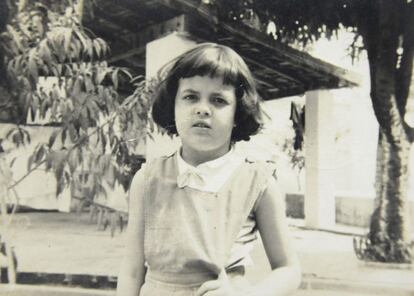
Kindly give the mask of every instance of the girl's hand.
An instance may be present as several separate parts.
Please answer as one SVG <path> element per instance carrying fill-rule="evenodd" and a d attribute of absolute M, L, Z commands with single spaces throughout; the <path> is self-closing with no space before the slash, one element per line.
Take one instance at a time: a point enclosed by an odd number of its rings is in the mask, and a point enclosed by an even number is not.
<path fill-rule="evenodd" d="M 198 290 L 196 294 L 196 296 L 242 296 L 242 293 L 240 291 L 236 291 L 231 285 L 226 273 L 224 269 L 220 272 L 220 273 L 217 280 L 214 280 L 208 281 L 202 284 Z"/>

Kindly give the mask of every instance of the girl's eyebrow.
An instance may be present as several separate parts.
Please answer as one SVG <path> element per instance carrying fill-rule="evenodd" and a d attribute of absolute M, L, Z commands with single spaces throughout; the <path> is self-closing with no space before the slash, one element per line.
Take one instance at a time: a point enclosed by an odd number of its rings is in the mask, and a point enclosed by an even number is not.
<path fill-rule="evenodd" d="M 188 92 L 189 93 L 199 94 L 199 92 L 193 89 L 189 88 L 185 89 L 184 90 L 183 88 L 182 93 Z M 214 92 L 210 94 L 212 95 L 225 96 L 226 91 L 217 91 L 219 92 Z"/>
<path fill-rule="evenodd" d="M 190 88 L 182 90 L 182 92 L 188 92 L 198 94 L 199 92 Z"/>
<path fill-rule="evenodd" d="M 220 92 L 213 92 L 212 95 L 225 96 L 226 92 L 227 91 L 224 91 Z"/>

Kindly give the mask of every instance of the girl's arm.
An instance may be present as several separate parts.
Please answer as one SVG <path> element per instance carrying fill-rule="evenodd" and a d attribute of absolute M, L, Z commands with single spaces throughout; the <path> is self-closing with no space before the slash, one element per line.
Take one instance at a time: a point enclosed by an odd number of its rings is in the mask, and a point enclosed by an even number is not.
<path fill-rule="evenodd" d="M 268 186 L 257 207 L 256 212 L 256 217 L 259 229 L 269 262 L 272 269 L 271 273 L 256 285 L 245 291 L 235 291 L 231 284 L 224 271 L 220 274 L 218 279 L 203 283 L 196 293 L 197 296 L 237 296 L 273 296 L 290 295 L 297 289 L 300 284 L 301 278 L 301 273 L 299 265 L 299 261 L 291 242 L 285 217 L 285 208 L 283 198 L 273 177 L 269 182 Z"/>
<path fill-rule="evenodd" d="M 290 295 L 299 287 L 301 279 L 301 272 L 297 255 L 292 244 L 285 215 L 285 203 L 282 195 L 278 188 L 276 181 L 272 178 L 269 182 L 266 190 L 260 201 L 256 210 L 256 218 L 263 243 L 272 271 L 269 275 L 256 285 L 254 287 L 249 295 L 271 296 L 286 295 Z"/>
<path fill-rule="evenodd" d="M 126 236 L 126 245 L 125 252 L 118 278 L 117 291 L 117 296 L 137 296 L 144 281 L 145 274 L 144 241 L 144 213 L 143 194 L 144 178 L 143 169 L 141 169 L 135 176 L 131 184 L 129 195 L 129 211 L 128 226 Z"/>

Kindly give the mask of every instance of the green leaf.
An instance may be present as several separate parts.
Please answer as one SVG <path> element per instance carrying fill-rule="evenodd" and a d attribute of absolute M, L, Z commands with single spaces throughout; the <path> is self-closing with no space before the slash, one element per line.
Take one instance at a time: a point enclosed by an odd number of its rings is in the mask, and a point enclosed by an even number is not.
<path fill-rule="evenodd" d="M 28 163 L 27 170 L 30 171 L 33 165 L 34 157 L 34 155 L 31 155 L 28 159 Z"/>
<path fill-rule="evenodd" d="M 127 68 L 121 68 L 120 71 L 126 75 L 130 80 L 131 81 L 133 80 L 133 76 L 132 75 L 128 70 Z"/>
<path fill-rule="evenodd" d="M 70 124 L 68 129 L 69 131 L 70 140 L 73 142 L 76 142 L 78 138 L 78 133 L 76 127 L 75 129 L 74 123 L 72 124 Z"/>
<path fill-rule="evenodd" d="M 72 48 L 72 57 L 76 59 L 80 59 L 81 51 L 81 44 L 79 40 L 74 39 L 71 44 Z"/>
<path fill-rule="evenodd" d="M 65 66 L 65 76 L 72 76 L 74 75 L 71 65 L 67 64 Z"/>
<path fill-rule="evenodd" d="M 17 130 L 17 132 L 13 134 L 12 138 L 12 142 L 18 147 L 22 144 L 22 139 L 21 135 Z"/>
<path fill-rule="evenodd" d="M 116 177 L 117 173 L 116 167 L 112 165 L 113 166 L 108 167 L 107 172 L 108 173 L 104 175 L 105 180 L 107 183 L 111 188 L 112 189 L 114 189 L 116 181 Z"/>
<path fill-rule="evenodd" d="M 60 130 L 55 130 L 55 132 L 54 130 L 49 138 L 49 142 L 48 144 L 49 148 L 53 148 L 52 147 L 55 142 L 57 136 L 60 132 Z"/>
<path fill-rule="evenodd" d="M 79 150 L 75 148 L 70 153 L 68 157 L 68 162 L 69 168 L 72 173 L 75 172 L 76 169 L 79 163 L 78 162 L 78 158 L 77 153 L 79 153 Z"/>
<path fill-rule="evenodd" d="M 97 57 L 100 58 L 101 56 L 102 50 L 101 45 L 99 41 L 100 40 L 95 39 L 94 38 L 93 43 Z"/>
<path fill-rule="evenodd" d="M 86 70 L 86 63 L 82 61 L 79 65 L 79 70 L 83 75 Z"/>
<path fill-rule="evenodd" d="M 14 157 L 11 161 L 9 165 L 9 166 L 11 169 L 14 164 L 17 158 L 18 157 Z"/>
<path fill-rule="evenodd" d="M 7 25 L 7 30 L 8 32 L 12 38 L 14 42 L 17 46 L 17 49 L 21 52 L 25 51 L 24 50 L 24 48 L 21 42 L 21 36 L 11 25 Z"/>
<path fill-rule="evenodd" d="M 56 47 L 56 51 L 58 58 L 59 63 L 63 63 L 65 59 L 65 53 L 64 46 L 60 44 L 59 43 Z M 58 64 L 57 66 L 59 74 L 60 76 L 61 70 L 61 64 Z M 59 68 L 60 65 L 60 70 Z"/>
<path fill-rule="evenodd" d="M 78 113 L 79 112 L 81 112 L 81 108 L 83 108 L 86 103 L 88 97 L 86 93 L 83 92 L 78 95 L 78 100 L 79 106 L 77 106 Z"/>
<path fill-rule="evenodd" d="M 27 92 L 26 96 L 25 97 L 25 110 L 28 110 L 29 108 L 32 104 L 33 98 L 33 93 L 31 92 Z"/>
<path fill-rule="evenodd" d="M 83 154 L 81 149 L 79 147 L 77 155 L 78 159 L 78 163 L 83 163 Z"/>
<path fill-rule="evenodd" d="M 43 40 L 40 45 L 39 50 L 39 55 L 46 63 L 49 67 L 54 63 L 50 49 L 46 41 L 47 40 Z"/>
<path fill-rule="evenodd" d="M 32 120 L 35 120 L 36 112 L 37 108 L 33 103 L 30 107 L 30 109 L 29 109 Z"/>
<path fill-rule="evenodd" d="M 88 131 L 87 130 L 89 126 L 88 113 L 86 108 L 83 108 L 81 112 L 80 123 L 81 127 L 84 131 Z"/>
<path fill-rule="evenodd" d="M 118 76 L 119 68 L 116 68 L 112 73 L 112 81 L 115 89 L 119 88 L 118 87 Z"/>
<path fill-rule="evenodd" d="M 90 59 L 93 59 L 93 44 L 91 40 L 90 39 L 86 39 L 87 45 L 86 49 L 86 53 L 88 54 Z"/>
<path fill-rule="evenodd" d="M 19 135 L 21 140 L 21 144 L 24 146 L 26 144 L 25 139 L 26 134 L 25 134 L 23 129 L 19 127 L 18 130 Z"/>
<path fill-rule="evenodd" d="M 30 75 L 32 78 L 34 83 L 37 83 L 38 79 L 38 67 L 36 61 L 36 52 L 35 50 L 31 50 L 29 53 L 28 66 Z"/>
<path fill-rule="evenodd" d="M 119 145 L 119 141 L 117 136 L 110 133 L 109 136 L 110 134 L 110 146 L 111 148 L 116 150 L 117 148 L 118 150 L 117 146 Z"/>
<path fill-rule="evenodd" d="M 97 38 L 97 40 L 100 44 L 102 46 L 100 46 L 102 51 L 102 55 L 104 56 L 108 55 L 109 51 L 109 49 L 108 45 L 103 39 L 99 38 Z"/>
<path fill-rule="evenodd" d="M 91 79 L 90 75 L 87 75 L 85 78 L 84 82 L 85 86 L 86 92 L 90 93 L 94 91 L 95 87 L 92 81 L 92 77 Z"/>
<path fill-rule="evenodd" d="M 57 67 L 58 73 L 59 73 L 58 77 L 60 78 L 60 77 L 63 73 L 63 65 L 62 64 L 58 64 Z"/>
<path fill-rule="evenodd" d="M 49 98 L 45 98 L 41 104 L 40 109 L 40 116 L 41 118 L 45 118 L 46 117 L 46 113 L 50 106 L 50 103 Z"/>
<path fill-rule="evenodd" d="M 97 118 L 98 120 L 99 114 L 101 111 L 96 100 L 99 99 L 95 96 L 91 96 L 87 103 L 87 106 L 90 111 L 90 112 L 92 115 L 92 119 L 94 119 L 96 121 Z"/>
<path fill-rule="evenodd" d="M 100 138 L 102 146 L 102 150 L 104 154 L 105 153 L 107 144 L 107 140 L 106 136 L 101 128 L 100 134 L 101 134 Z"/>
<path fill-rule="evenodd" d="M 99 67 L 98 68 L 96 78 L 96 82 L 97 84 L 101 84 L 102 82 L 105 78 L 105 77 L 111 70 L 107 68 L 103 68 L 103 69 Z M 98 88 L 99 92 L 100 91 L 102 90 Z"/>
<path fill-rule="evenodd" d="M 62 129 L 61 140 L 62 145 L 64 145 L 66 140 L 67 134 L 67 127 L 65 127 Z"/>
<path fill-rule="evenodd" d="M 57 65 L 53 65 L 51 68 L 52 72 L 55 77 L 59 77 L 60 75 Z"/>
<path fill-rule="evenodd" d="M 6 137 L 9 141 L 10 140 L 11 140 L 12 135 L 18 128 L 16 127 L 11 129 L 7 132 Z"/>
<path fill-rule="evenodd" d="M 72 30 L 71 28 L 67 28 L 65 31 L 64 38 L 64 48 L 66 53 L 69 53 L 70 46 L 71 44 L 72 34 Z"/>
<path fill-rule="evenodd" d="M 40 145 L 37 150 L 35 154 L 35 158 L 34 159 L 35 163 L 40 163 L 45 155 L 46 153 L 46 151 L 43 145 Z"/>
<path fill-rule="evenodd" d="M 65 181 L 64 177 L 61 177 L 57 179 L 57 183 L 56 194 L 58 196 L 62 193 L 65 187 Z"/>
<path fill-rule="evenodd" d="M 79 72 L 80 70 L 80 68 L 78 64 L 77 63 L 73 63 L 72 66 L 74 74 L 75 72 Z"/>
<path fill-rule="evenodd" d="M 87 43 L 85 37 L 84 38 L 83 33 L 77 30 L 74 30 L 74 32 L 77 36 L 78 38 L 81 42 L 84 48 L 88 47 L 87 46 Z"/>
<path fill-rule="evenodd" d="M 48 173 L 52 167 L 53 166 L 54 152 L 51 152 L 51 153 L 47 155 L 46 160 L 45 169 Z"/>
<path fill-rule="evenodd" d="M 74 97 L 78 97 L 81 92 L 81 78 L 82 77 L 78 76 L 74 83 L 73 87 L 72 94 Z"/>

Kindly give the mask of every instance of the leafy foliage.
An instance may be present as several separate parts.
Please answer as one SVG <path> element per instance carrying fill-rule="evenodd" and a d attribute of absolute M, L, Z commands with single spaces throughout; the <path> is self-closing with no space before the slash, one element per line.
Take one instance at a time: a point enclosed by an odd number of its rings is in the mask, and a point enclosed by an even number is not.
<path fill-rule="evenodd" d="M 364 237 L 354 237 L 353 241 L 354 249 L 358 258 L 362 260 L 381 262 L 388 262 L 405 263 L 409 263 L 406 258 L 411 258 L 413 253 L 413 243 L 409 243 L 400 239 L 396 241 L 392 240 L 388 238 L 380 241 L 375 242 L 371 240 L 368 236 Z"/>
<path fill-rule="evenodd" d="M 318 0 L 314 1 L 299 0 L 285 1 L 250 0 L 240 1 L 234 0 L 226 1 L 217 0 L 213 3 L 219 7 L 220 17 L 229 21 L 235 22 L 242 21 L 247 24 L 251 24 L 259 30 L 266 31 L 268 25 L 271 23 L 275 24 L 275 29 L 272 33 L 277 40 L 286 43 L 301 43 L 305 45 L 322 37 L 330 38 L 336 35 L 339 29 L 346 27 L 352 31 L 357 32 L 357 27 L 370 20 L 366 15 L 367 11 L 372 8 L 370 1 L 337 0 L 333 1 Z"/>
<path fill-rule="evenodd" d="M 99 194 L 105 194 L 104 183 L 112 187 L 118 182 L 126 184 L 125 178 L 130 170 L 127 165 L 133 156 L 133 151 L 146 134 L 148 111 L 151 91 L 142 77 L 133 78 L 127 69 L 109 65 L 106 59 L 110 51 L 106 42 L 85 29 L 79 21 L 80 17 L 75 8 L 78 4 L 71 1 L 27 1 L 26 6 L 20 9 L 9 23 L 1 39 L 6 58 L 8 76 L 13 92 L 11 98 L 20 111 L 18 122 L 22 124 L 26 123 L 27 113 L 34 122 L 42 120 L 55 127 L 47 143 L 38 143 L 28 162 L 28 173 L 44 164 L 45 170 L 54 172 L 57 182 L 56 193 L 60 194 L 66 186 L 70 185 L 81 188 L 89 184 L 90 199 Z M 8 138 L 18 146 L 30 139 L 29 133 L 20 125 L 8 132 Z M 18 180 L 14 186 L 22 180 Z"/>
<path fill-rule="evenodd" d="M 294 148 L 294 144 L 295 140 L 287 138 L 283 144 L 283 151 L 285 151 L 290 159 L 290 161 L 292 169 L 296 171 L 297 176 L 297 180 L 298 190 L 301 190 L 300 174 L 305 167 L 305 154 L 303 150 Z"/>

